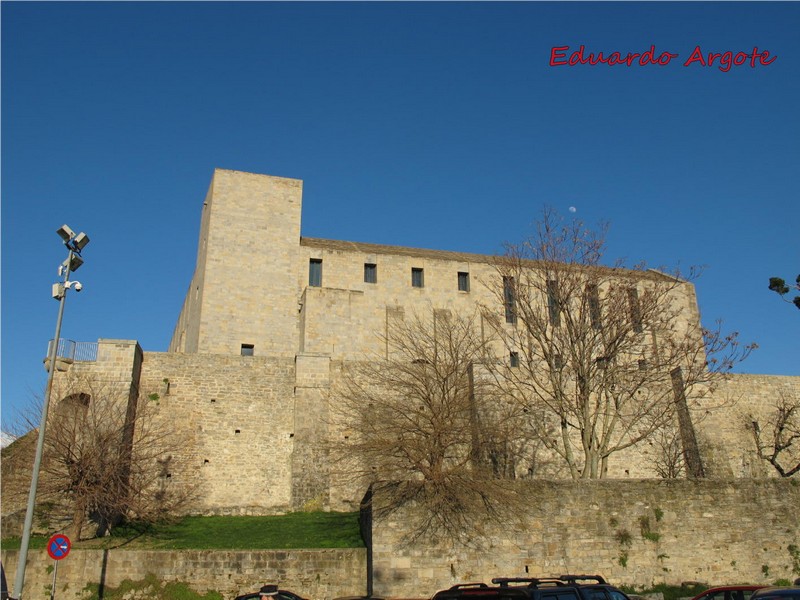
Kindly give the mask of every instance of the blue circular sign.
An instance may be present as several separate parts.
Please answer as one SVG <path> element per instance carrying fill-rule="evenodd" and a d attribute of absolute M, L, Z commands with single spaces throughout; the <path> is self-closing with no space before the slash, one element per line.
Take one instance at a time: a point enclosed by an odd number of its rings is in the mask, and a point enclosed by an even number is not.
<path fill-rule="evenodd" d="M 60 560 L 64 558 L 68 555 L 71 548 L 71 543 L 68 537 L 62 534 L 55 534 L 48 540 L 47 551 L 49 556 L 55 560 Z"/>

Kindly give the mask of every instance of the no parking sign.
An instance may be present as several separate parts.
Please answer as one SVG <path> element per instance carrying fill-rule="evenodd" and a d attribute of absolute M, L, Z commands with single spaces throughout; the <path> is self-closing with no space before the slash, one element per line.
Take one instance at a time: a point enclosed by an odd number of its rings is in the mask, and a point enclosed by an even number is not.
<path fill-rule="evenodd" d="M 68 537 L 62 534 L 54 534 L 49 540 L 47 546 L 47 551 L 49 556 L 56 561 L 64 558 L 68 555 L 71 548 L 71 543 Z"/>
<path fill-rule="evenodd" d="M 53 582 L 51 588 L 50 600 L 54 600 L 55 596 L 56 582 L 58 567 L 58 561 L 66 558 L 70 551 L 71 547 L 71 542 L 67 536 L 62 534 L 55 534 L 48 540 L 47 547 L 47 553 L 55 561 L 55 567 L 53 571 Z"/>

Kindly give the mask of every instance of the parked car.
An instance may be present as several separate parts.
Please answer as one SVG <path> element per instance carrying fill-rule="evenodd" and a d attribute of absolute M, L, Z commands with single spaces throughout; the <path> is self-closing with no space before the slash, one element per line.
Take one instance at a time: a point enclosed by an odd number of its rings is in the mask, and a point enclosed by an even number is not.
<path fill-rule="evenodd" d="M 782 586 L 766 587 L 758 590 L 751 595 L 751 600 L 800 600 L 800 585 L 793 586 Z"/>
<path fill-rule="evenodd" d="M 456 585 L 446 590 L 438 591 L 431 600 L 630 600 L 628 596 L 620 590 L 610 585 L 599 575 L 563 575 L 559 577 L 547 578 L 493 578 L 491 587 L 484 583 L 469 583 Z"/>
<path fill-rule="evenodd" d="M 291 591 L 288 590 L 278 589 L 277 600 L 306 600 L 305 598 Z M 249 593 L 235 597 L 235 600 L 259 600 L 260 592 L 256 590 L 256 592 Z"/>
<path fill-rule="evenodd" d="M 757 585 L 739 585 L 737 586 L 726 586 L 712 587 L 697 595 L 691 600 L 749 600 L 756 590 L 766 587 Z"/>

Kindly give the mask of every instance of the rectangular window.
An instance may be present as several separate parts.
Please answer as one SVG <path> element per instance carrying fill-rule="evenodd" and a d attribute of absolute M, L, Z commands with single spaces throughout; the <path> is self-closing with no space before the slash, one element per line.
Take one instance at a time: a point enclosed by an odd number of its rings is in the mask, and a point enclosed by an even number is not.
<path fill-rule="evenodd" d="M 420 288 L 424 288 L 424 270 L 421 268 L 412 268 L 411 279 L 413 287 Z"/>
<path fill-rule="evenodd" d="M 321 287 L 322 283 L 322 259 L 310 259 L 309 268 L 309 286 L 316 287 Z"/>
<path fill-rule="evenodd" d="M 368 283 L 377 284 L 377 265 L 372 263 L 364 263 L 364 282 Z"/>
<path fill-rule="evenodd" d="M 550 322 L 552 326 L 560 326 L 560 311 L 558 293 L 558 280 L 547 280 L 547 299 Z"/>
<path fill-rule="evenodd" d="M 517 352 L 511 352 L 510 355 L 510 367 L 515 368 L 519 367 L 519 356 Z"/>
<path fill-rule="evenodd" d="M 595 329 L 601 329 L 601 313 L 599 295 L 599 290 L 597 284 L 590 284 L 586 286 L 587 301 L 591 325 Z"/>
<path fill-rule="evenodd" d="M 470 292 L 469 272 L 458 272 L 458 291 Z"/>
<path fill-rule="evenodd" d="M 242 344 L 241 347 L 241 355 L 244 356 L 254 356 L 254 345 L 250 344 Z"/>
<path fill-rule="evenodd" d="M 638 333 L 643 332 L 643 328 L 640 303 L 639 304 L 638 290 L 635 288 L 628 288 L 628 296 L 630 312 L 631 322 L 633 326 L 633 330 Z"/>
<path fill-rule="evenodd" d="M 516 323 L 515 291 L 514 290 L 514 278 L 509 276 L 503 276 L 503 293 L 504 301 L 505 319 L 507 323 Z"/>

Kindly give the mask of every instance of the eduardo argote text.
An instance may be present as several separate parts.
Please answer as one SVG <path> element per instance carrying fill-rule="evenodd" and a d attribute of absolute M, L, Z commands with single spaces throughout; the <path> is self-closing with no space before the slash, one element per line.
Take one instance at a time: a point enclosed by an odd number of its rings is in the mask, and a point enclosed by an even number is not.
<path fill-rule="evenodd" d="M 678 58 L 679 54 L 666 51 L 657 52 L 654 44 L 645 52 L 624 54 L 615 51 L 610 53 L 598 52 L 587 52 L 584 45 L 580 45 L 577 49 L 571 50 L 569 46 L 557 46 L 551 48 L 549 65 L 555 67 L 561 66 L 592 65 L 602 64 L 607 65 L 642 66 L 653 65 L 664 66 L 669 65 L 672 60 Z M 768 50 L 759 51 L 758 47 L 753 47 L 752 51 L 705 52 L 698 44 L 683 63 L 684 67 L 694 66 L 707 67 L 715 67 L 724 72 L 728 72 L 734 67 L 748 66 L 753 69 L 758 65 L 764 66 L 769 65 L 776 60 L 778 56 L 771 56 Z"/>

